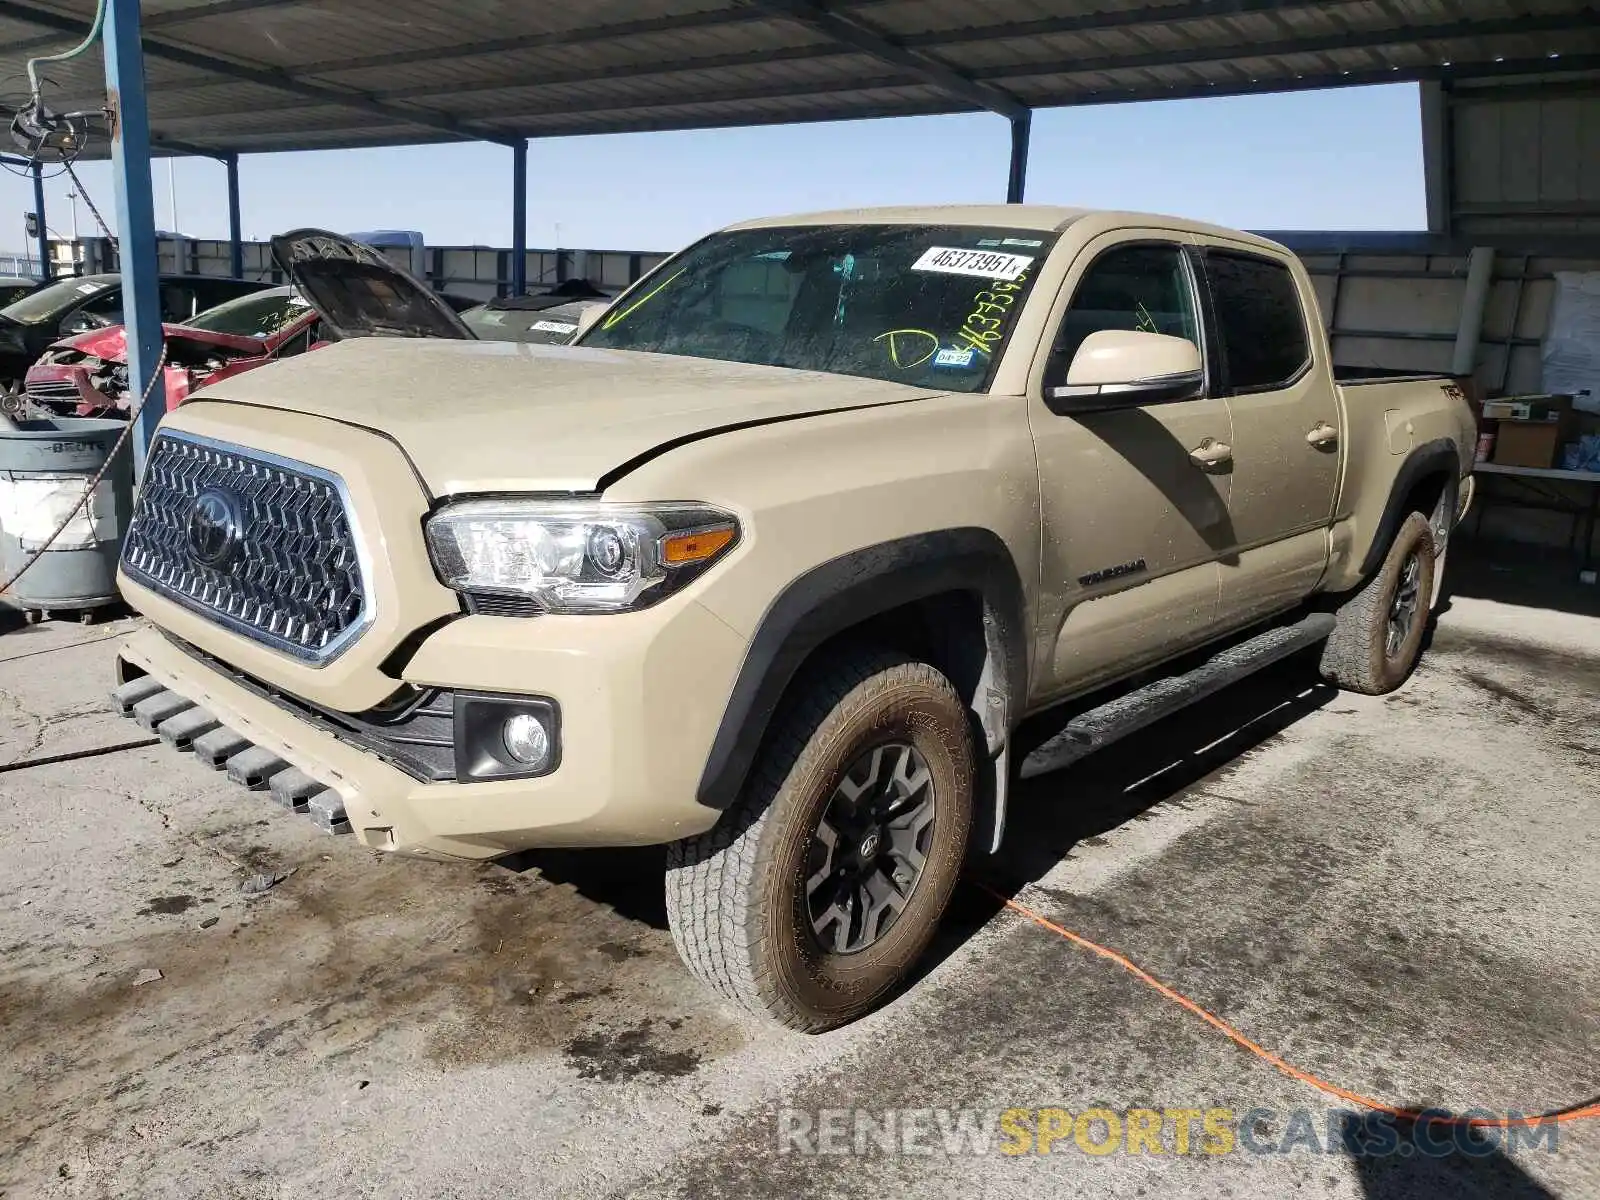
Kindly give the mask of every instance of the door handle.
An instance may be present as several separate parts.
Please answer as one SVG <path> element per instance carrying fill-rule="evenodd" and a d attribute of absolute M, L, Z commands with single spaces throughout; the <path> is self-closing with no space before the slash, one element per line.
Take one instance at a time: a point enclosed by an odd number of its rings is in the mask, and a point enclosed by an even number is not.
<path fill-rule="evenodd" d="M 1211 470 L 1232 462 L 1233 455 L 1232 448 L 1226 443 L 1207 437 L 1199 445 L 1190 451 L 1189 456 L 1192 463 L 1203 470 Z"/>
<path fill-rule="evenodd" d="M 1336 444 L 1338 440 L 1338 432 L 1336 428 L 1320 420 L 1307 434 L 1305 439 L 1308 444 L 1319 449 L 1327 448 Z"/>

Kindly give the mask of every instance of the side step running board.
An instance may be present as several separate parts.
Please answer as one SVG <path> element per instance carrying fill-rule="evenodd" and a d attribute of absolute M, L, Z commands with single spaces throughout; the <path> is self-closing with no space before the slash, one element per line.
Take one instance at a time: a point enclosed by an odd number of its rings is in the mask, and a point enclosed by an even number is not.
<path fill-rule="evenodd" d="M 1024 761 L 1019 772 L 1026 779 L 1058 770 L 1207 696 L 1290 655 L 1327 638 L 1335 628 L 1334 616 L 1317 612 L 1292 625 L 1274 628 L 1256 637 L 1223 650 L 1202 665 L 1183 674 L 1165 677 L 1076 716 L 1062 731 L 1032 752 Z"/>

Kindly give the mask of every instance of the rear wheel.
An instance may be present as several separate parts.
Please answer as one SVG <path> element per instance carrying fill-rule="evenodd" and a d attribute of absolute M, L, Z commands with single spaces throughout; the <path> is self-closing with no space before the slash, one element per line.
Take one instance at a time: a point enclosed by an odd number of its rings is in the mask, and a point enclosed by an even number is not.
<path fill-rule="evenodd" d="M 957 882 L 972 819 L 973 755 L 965 708 L 950 682 L 931 666 L 895 654 L 870 650 L 822 661 L 799 678 L 739 799 L 713 830 L 670 847 L 666 905 L 675 942 L 689 969 L 727 998 L 795 1029 L 816 1032 L 848 1022 L 882 1003 L 906 978 L 932 936 Z"/>
<path fill-rule="evenodd" d="M 1320 666 L 1325 678 L 1341 687 L 1366 694 L 1382 694 L 1396 689 L 1408 676 L 1418 658 L 1431 607 L 1437 565 L 1430 520 L 1421 513 L 1413 513 L 1403 522 L 1378 573 L 1336 611 L 1337 626 L 1325 645 Z"/>

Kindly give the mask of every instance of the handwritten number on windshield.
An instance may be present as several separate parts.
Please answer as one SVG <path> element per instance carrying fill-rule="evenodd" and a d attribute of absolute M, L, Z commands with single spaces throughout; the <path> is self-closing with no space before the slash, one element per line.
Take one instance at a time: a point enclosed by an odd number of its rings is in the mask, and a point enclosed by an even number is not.
<path fill-rule="evenodd" d="M 992 355 L 994 349 L 1004 338 L 1004 324 L 1017 295 L 1027 283 L 1027 277 L 1025 272 L 1014 281 L 995 280 L 974 298 L 974 309 L 967 317 L 957 337 L 958 341 L 987 356 Z"/>

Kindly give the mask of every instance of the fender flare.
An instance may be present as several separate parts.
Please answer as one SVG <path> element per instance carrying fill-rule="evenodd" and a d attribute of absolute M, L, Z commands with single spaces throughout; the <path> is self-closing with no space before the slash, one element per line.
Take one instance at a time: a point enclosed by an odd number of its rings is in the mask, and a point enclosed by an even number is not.
<path fill-rule="evenodd" d="M 1003 751 L 1014 715 L 1021 707 L 1027 684 L 1027 643 L 1023 588 L 1014 560 L 1004 542 L 989 529 L 963 527 L 922 533 L 855 550 L 813 567 L 789 583 L 770 604 L 751 640 L 712 745 L 697 792 L 699 803 L 724 812 L 737 800 L 780 701 L 803 662 L 819 645 L 875 616 L 909 603 L 948 592 L 977 593 L 982 605 L 986 658 L 971 704 L 993 756 Z"/>
<path fill-rule="evenodd" d="M 1406 502 L 1417 485 L 1436 475 L 1444 477 L 1445 494 L 1453 519 L 1455 500 L 1460 484 L 1460 456 L 1456 444 L 1448 438 L 1439 438 L 1414 448 L 1407 457 L 1397 473 L 1381 518 L 1361 564 L 1361 575 L 1364 579 L 1375 573 L 1381 566 L 1391 544 L 1408 512 Z"/>

